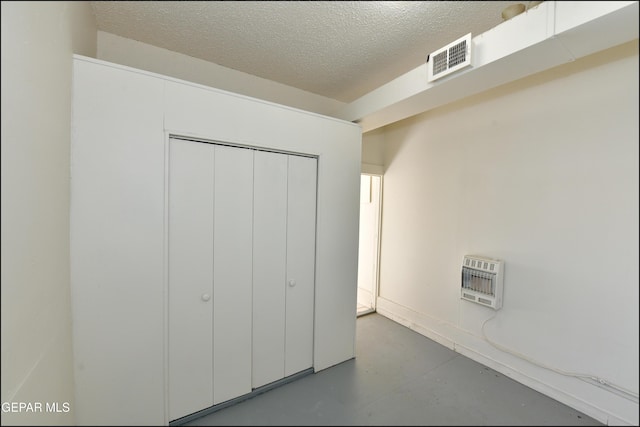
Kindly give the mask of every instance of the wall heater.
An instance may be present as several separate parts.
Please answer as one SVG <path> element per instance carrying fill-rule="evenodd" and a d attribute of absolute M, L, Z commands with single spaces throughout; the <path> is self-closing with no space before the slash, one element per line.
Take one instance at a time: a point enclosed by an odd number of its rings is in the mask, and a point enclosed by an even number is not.
<path fill-rule="evenodd" d="M 470 301 L 492 308 L 496 310 L 502 308 L 503 274 L 504 266 L 501 260 L 472 255 L 466 255 L 463 260 L 461 284 L 461 298 Z"/>

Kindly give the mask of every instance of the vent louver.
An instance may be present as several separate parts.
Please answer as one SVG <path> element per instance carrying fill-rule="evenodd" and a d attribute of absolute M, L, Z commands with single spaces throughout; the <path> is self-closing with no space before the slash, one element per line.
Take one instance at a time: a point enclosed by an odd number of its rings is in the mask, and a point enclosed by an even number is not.
<path fill-rule="evenodd" d="M 433 81 L 466 67 L 471 65 L 471 33 L 466 35 L 442 48 L 435 51 L 428 56 L 427 61 L 427 76 L 429 82 Z"/>

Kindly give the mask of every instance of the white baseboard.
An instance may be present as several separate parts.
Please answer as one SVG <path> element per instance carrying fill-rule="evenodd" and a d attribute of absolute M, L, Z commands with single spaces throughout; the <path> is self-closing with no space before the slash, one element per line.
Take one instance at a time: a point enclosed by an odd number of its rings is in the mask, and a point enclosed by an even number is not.
<path fill-rule="evenodd" d="M 607 425 L 638 426 L 638 403 L 632 401 L 573 377 L 567 377 L 540 367 L 496 348 L 482 338 L 471 334 L 450 323 L 436 319 L 408 308 L 382 297 L 377 298 L 377 313 L 399 323 L 444 346 L 509 377 L 522 384 L 587 415 Z"/>

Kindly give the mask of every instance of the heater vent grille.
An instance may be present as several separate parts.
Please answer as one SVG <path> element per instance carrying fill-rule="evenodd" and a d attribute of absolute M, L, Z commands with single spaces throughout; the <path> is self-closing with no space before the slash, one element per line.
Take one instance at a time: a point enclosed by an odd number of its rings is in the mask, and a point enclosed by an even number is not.
<path fill-rule="evenodd" d="M 461 285 L 461 298 L 481 304 L 496 309 L 501 308 L 502 304 L 503 274 L 503 262 L 500 260 L 472 255 L 468 255 L 463 258 Z"/>
<path fill-rule="evenodd" d="M 427 59 L 428 81 L 433 81 L 461 69 L 471 65 L 471 32 L 457 40 L 430 54 Z"/>

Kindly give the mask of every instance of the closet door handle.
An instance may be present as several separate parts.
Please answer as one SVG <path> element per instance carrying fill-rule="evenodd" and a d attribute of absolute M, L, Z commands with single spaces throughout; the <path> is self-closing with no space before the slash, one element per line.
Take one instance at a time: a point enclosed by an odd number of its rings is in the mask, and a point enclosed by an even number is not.
<path fill-rule="evenodd" d="M 201 297 L 202 301 L 206 301 L 205 302 L 209 301 L 211 297 L 209 296 L 211 295 L 204 293 Z"/>
<path fill-rule="evenodd" d="M 289 287 L 293 287 L 296 286 L 296 281 L 294 280 L 289 280 L 288 283 Z"/>

